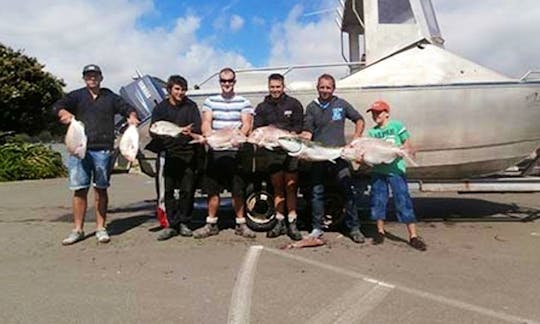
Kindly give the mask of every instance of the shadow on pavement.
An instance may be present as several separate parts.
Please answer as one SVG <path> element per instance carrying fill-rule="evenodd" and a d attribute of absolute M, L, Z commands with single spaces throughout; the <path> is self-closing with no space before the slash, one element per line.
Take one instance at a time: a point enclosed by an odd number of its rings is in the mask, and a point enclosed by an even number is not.
<path fill-rule="evenodd" d="M 515 204 L 506 204 L 498 203 L 482 199 L 470 198 L 415 198 L 413 201 L 416 213 L 419 220 L 427 222 L 439 221 L 454 222 L 510 222 L 523 221 L 521 222 L 533 221 L 540 218 L 540 210 L 532 208 L 522 207 Z"/>

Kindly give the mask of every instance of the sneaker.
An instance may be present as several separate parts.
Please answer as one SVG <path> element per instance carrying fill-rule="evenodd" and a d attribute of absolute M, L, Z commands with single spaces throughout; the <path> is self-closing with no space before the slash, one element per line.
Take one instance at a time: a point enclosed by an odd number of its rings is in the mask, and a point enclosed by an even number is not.
<path fill-rule="evenodd" d="M 193 237 L 197 239 L 204 238 L 206 238 L 210 236 L 216 235 L 220 232 L 219 231 L 217 224 L 213 224 L 207 223 L 206 225 L 198 229 L 193 232 Z"/>
<path fill-rule="evenodd" d="M 106 243 L 110 242 L 110 238 L 106 230 L 107 229 L 98 229 L 100 230 L 96 230 L 95 235 L 99 243 Z"/>
<path fill-rule="evenodd" d="M 289 224 L 287 232 L 287 235 L 293 240 L 298 241 L 302 239 L 302 235 L 298 229 L 297 227 L 296 220 L 292 221 L 290 221 Z"/>
<path fill-rule="evenodd" d="M 414 248 L 421 251 L 426 251 L 427 247 L 426 245 L 420 237 L 414 237 L 410 239 L 410 245 Z"/>
<path fill-rule="evenodd" d="M 180 235 L 186 237 L 190 237 L 194 234 L 193 233 L 186 224 L 181 223 L 180 225 L 179 232 Z"/>
<path fill-rule="evenodd" d="M 384 243 L 385 235 L 384 233 L 378 232 L 375 235 L 372 240 L 372 244 L 375 245 L 379 245 Z"/>
<path fill-rule="evenodd" d="M 361 230 L 352 230 L 349 234 L 350 239 L 354 242 L 357 243 L 363 243 L 365 242 L 365 238 L 363 234 L 359 231 Z"/>
<path fill-rule="evenodd" d="M 77 231 L 73 230 L 62 242 L 63 245 L 70 245 L 75 243 L 83 239 L 84 237 L 84 232 L 82 231 Z"/>
<path fill-rule="evenodd" d="M 178 233 L 175 229 L 171 228 L 163 228 L 165 229 L 161 230 L 157 236 L 157 240 L 160 241 L 168 240 L 169 239 L 177 235 L 178 235 Z"/>
<path fill-rule="evenodd" d="M 275 226 L 265 234 L 269 238 L 274 238 L 287 233 L 287 229 L 284 218 L 280 220 L 278 220 Z"/>
<path fill-rule="evenodd" d="M 323 230 L 322 230 L 318 228 L 314 228 L 310 234 L 308 236 L 311 238 L 319 238 L 324 234 Z"/>
<path fill-rule="evenodd" d="M 237 224 L 235 230 L 235 235 L 238 235 L 247 238 L 255 238 L 256 236 L 256 235 L 253 231 L 248 228 L 246 224 Z"/>

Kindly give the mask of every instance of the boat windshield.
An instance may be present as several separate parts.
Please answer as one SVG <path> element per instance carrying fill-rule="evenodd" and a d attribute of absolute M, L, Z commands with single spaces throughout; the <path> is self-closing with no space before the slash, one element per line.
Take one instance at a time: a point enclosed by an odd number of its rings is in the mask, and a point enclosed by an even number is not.
<path fill-rule="evenodd" d="M 379 24 L 412 24 L 416 23 L 412 9 L 409 0 L 378 0 Z"/>
<path fill-rule="evenodd" d="M 433 6 L 431 0 L 421 0 L 422 8 L 424 12 L 427 24 L 428 24 L 429 31 L 432 37 L 439 37 L 441 36 L 440 31 L 438 24 Z"/>

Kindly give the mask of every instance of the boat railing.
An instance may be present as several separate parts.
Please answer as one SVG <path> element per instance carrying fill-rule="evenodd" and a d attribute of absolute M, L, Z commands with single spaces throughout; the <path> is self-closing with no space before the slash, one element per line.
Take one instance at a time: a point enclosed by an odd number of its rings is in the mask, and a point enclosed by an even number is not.
<path fill-rule="evenodd" d="M 356 61 L 354 62 L 347 62 L 329 63 L 298 65 L 279 66 L 273 67 L 266 67 L 243 69 L 239 69 L 235 70 L 236 74 L 251 72 L 279 71 L 283 71 L 282 74 L 284 76 L 291 72 L 295 70 L 304 69 L 310 69 L 331 67 L 350 66 L 360 66 L 365 64 L 365 61 Z M 199 83 L 194 85 L 194 89 L 197 90 L 206 83 L 214 78 L 219 75 L 219 71 L 214 73 Z"/>
<path fill-rule="evenodd" d="M 524 74 L 520 79 L 520 82 L 535 81 L 540 81 L 540 70 L 530 70 Z"/>

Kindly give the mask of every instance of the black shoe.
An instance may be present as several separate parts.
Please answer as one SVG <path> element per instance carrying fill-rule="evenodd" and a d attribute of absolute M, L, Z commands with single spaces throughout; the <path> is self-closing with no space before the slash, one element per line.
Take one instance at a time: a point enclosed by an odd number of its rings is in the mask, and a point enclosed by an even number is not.
<path fill-rule="evenodd" d="M 354 230 L 349 233 L 350 240 L 351 239 L 353 242 L 358 243 L 363 243 L 365 242 L 365 238 L 363 234 L 358 230 Z"/>
<path fill-rule="evenodd" d="M 410 245 L 414 248 L 421 251 L 426 251 L 427 247 L 426 245 L 420 237 L 414 237 L 410 239 Z"/>
<path fill-rule="evenodd" d="M 379 245 L 384 243 L 385 238 L 385 234 L 380 232 L 377 232 L 373 238 L 372 243 L 374 245 Z"/>
<path fill-rule="evenodd" d="M 275 226 L 265 234 L 269 238 L 273 238 L 277 237 L 281 235 L 287 234 L 287 229 L 284 218 L 283 220 L 278 220 Z"/>
<path fill-rule="evenodd" d="M 193 234 L 191 230 L 186 224 L 181 223 L 180 225 L 179 232 L 180 235 L 186 237 L 191 237 Z"/>
<path fill-rule="evenodd" d="M 300 232 L 297 227 L 296 218 L 294 221 L 290 221 L 288 227 L 287 231 L 287 235 L 293 240 L 298 241 L 302 239 L 303 238 L 301 233 Z"/>
<path fill-rule="evenodd" d="M 162 241 L 167 240 L 177 235 L 178 235 L 178 233 L 175 229 L 171 228 L 165 228 L 158 234 L 157 239 L 158 241 Z"/>

